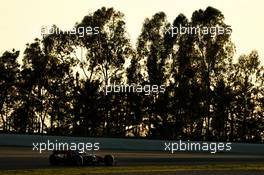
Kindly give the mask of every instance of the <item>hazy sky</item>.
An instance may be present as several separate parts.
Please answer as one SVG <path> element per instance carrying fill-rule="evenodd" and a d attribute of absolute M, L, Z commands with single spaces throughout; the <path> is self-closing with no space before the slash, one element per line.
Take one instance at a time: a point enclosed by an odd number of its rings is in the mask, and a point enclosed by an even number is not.
<path fill-rule="evenodd" d="M 191 15 L 195 10 L 204 9 L 208 6 L 212 6 L 220 10 L 225 16 L 225 22 L 231 26 L 233 30 L 232 35 L 232 39 L 236 45 L 237 55 L 244 53 L 248 54 L 251 50 L 255 49 L 259 51 L 260 57 L 263 64 L 264 62 L 264 14 L 264 0 L 243 0 L 239 1 L 233 0 L 162 0 L 10 0 L 2 1 L 0 7 L 0 53 L 13 48 L 23 51 L 26 43 L 33 42 L 34 38 L 41 37 L 40 26 L 50 26 L 54 24 L 63 29 L 71 29 L 76 22 L 80 22 L 84 16 L 102 7 L 112 7 L 124 13 L 127 25 L 127 30 L 133 42 L 134 43 L 141 30 L 142 24 L 146 17 L 150 17 L 157 12 L 161 11 L 165 12 L 168 18 L 171 23 L 179 13 L 183 13 L 190 19 Z"/>

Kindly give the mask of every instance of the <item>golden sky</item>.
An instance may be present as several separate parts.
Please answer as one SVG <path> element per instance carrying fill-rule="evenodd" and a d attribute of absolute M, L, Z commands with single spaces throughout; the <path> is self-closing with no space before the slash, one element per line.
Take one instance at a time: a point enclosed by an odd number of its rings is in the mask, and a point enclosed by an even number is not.
<path fill-rule="evenodd" d="M 50 26 L 54 24 L 63 29 L 71 29 L 76 22 L 80 22 L 84 16 L 102 7 L 112 7 L 124 13 L 127 25 L 127 30 L 134 44 L 140 32 L 144 19 L 153 15 L 157 12 L 162 11 L 166 13 L 169 22 L 172 22 L 179 13 L 183 13 L 190 19 L 191 15 L 195 10 L 204 9 L 208 6 L 214 7 L 220 10 L 225 15 L 226 23 L 230 25 L 233 30 L 232 35 L 232 39 L 236 46 L 237 52 L 237 56 L 244 53 L 248 54 L 251 50 L 256 49 L 259 53 L 263 65 L 264 61 L 264 0 L 210 0 L 8 0 L 2 1 L 0 7 L 0 53 L 14 48 L 23 51 L 26 43 L 33 42 L 34 38 L 41 37 L 41 26 Z"/>

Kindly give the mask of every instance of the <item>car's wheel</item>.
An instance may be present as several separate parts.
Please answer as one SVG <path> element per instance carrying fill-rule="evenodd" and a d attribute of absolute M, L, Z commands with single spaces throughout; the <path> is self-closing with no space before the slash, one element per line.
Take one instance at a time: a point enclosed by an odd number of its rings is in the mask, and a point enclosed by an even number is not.
<path fill-rule="evenodd" d="M 49 162 L 51 166 L 52 164 L 54 166 L 59 164 L 59 162 L 57 161 L 55 156 L 53 155 L 52 154 L 49 158 Z"/>
<path fill-rule="evenodd" d="M 78 166 L 82 166 L 83 164 L 83 160 L 82 156 L 78 156 L 76 159 L 76 165 Z"/>
<path fill-rule="evenodd" d="M 110 155 L 105 155 L 104 160 L 104 164 L 107 166 L 113 166 L 114 164 L 114 156 Z"/>

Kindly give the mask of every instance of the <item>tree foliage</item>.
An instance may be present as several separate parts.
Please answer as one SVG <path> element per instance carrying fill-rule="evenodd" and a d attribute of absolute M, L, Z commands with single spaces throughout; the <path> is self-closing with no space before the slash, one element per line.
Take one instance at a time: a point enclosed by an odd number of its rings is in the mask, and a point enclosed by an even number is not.
<path fill-rule="evenodd" d="M 89 14 L 73 27 L 78 31 L 82 31 L 86 29 L 93 33 L 85 33 L 81 36 L 77 33 L 63 31 L 54 24 L 53 29 L 60 32 L 47 35 L 27 45 L 23 55 L 19 55 L 19 51 L 4 52 L 0 58 L 0 113 L 1 117 L 0 128 L 2 132 L 34 133 L 98 137 L 124 137 L 129 136 L 168 139 L 203 140 L 257 142 L 263 142 L 264 136 L 264 69 L 261 65 L 257 51 L 253 51 L 248 55 L 241 55 L 236 63 L 234 58 L 235 48 L 229 33 L 203 33 L 199 32 L 189 33 L 171 33 L 174 29 L 184 26 L 199 28 L 231 28 L 225 21 L 222 12 L 212 7 L 201 10 L 194 11 L 190 20 L 183 14 L 179 14 L 170 24 L 165 13 L 159 12 L 144 21 L 135 48 L 131 45 L 126 28 L 124 14 L 111 8 L 102 8 Z M 104 94 L 106 87 L 113 84 L 126 85 L 164 85 L 165 93 L 149 93 L 151 94 L 125 92 Z M 17 62 L 22 56 L 22 63 Z"/>

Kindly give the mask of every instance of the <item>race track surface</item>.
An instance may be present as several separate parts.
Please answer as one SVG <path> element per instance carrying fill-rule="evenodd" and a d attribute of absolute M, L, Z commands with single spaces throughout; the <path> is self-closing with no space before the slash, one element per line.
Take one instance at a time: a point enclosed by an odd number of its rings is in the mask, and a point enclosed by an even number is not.
<path fill-rule="evenodd" d="M 221 163 L 219 164 L 240 163 L 264 163 L 264 155 L 248 155 L 225 153 L 209 154 L 211 153 L 179 153 L 171 154 L 167 152 L 144 152 L 122 151 L 99 151 L 94 153 L 98 155 L 104 156 L 106 154 L 112 154 L 116 157 L 118 166 L 125 166 L 148 165 L 201 165 L 214 164 Z M 0 147 L 0 169 L 10 170 L 19 169 L 27 169 L 44 168 L 48 168 L 53 167 L 49 165 L 48 158 L 51 153 L 47 151 L 42 153 L 41 154 L 35 151 L 32 151 L 32 148 L 26 147 Z"/>
<path fill-rule="evenodd" d="M 246 155 L 226 153 L 218 153 L 214 154 L 206 153 L 179 153 L 171 154 L 167 152 L 144 152 L 122 151 L 98 151 L 93 154 L 104 156 L 106 154 L 111 154 L 115 156 L 117 160 L 117 166 L 133 166 L 156 165 L 158 166 L 163 165 L 187 165 L 205 165 L 216 164 L 255 163 L 264 163 L 264 155 Z M 0 147 L 0 170 L 11 170 L 47 168 L 55 168 L 49 165 L 48 158 L 51 153 L 47 151 L 40 154 L 40 153 L 32 150 L 32 148 L 26 147 Z M 255 170 L 249 171 L 233 170 L 235 171 L 220 170 L 216 171 L 212 170 L 201 170 L 197 171 L 191 170 L 181 170 L 183 171 L 172 172 L 158 173 L 160 172 L 152 173 L 135 173 L 138 175 L 153 175 L 151 174 L 160 175 L 171 175 L 176 173 L 178 175 L 195 175 L 199 174 L 208 175 L 223 175 L 221 174 L 230 175 L 264 175 L 264 171 L 259 171 Z M 125 173 L 128 175 L 132 175 L 134 173 Z M 65 166 L 60 166 L 58 168 L 62 168 Z M 119 175 L 118 173 L 114 175 Z"/>

